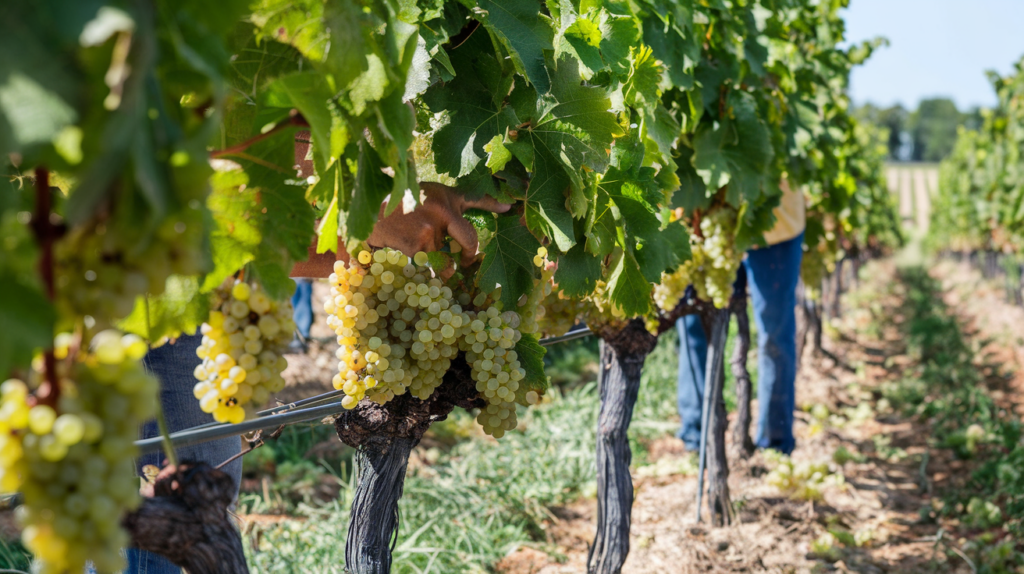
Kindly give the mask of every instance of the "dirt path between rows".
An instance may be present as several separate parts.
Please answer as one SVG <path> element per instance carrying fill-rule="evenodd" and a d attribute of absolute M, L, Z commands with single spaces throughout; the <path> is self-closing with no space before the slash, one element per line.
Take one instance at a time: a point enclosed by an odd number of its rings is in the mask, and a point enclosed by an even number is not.
<path fill-rule="evenodd" d="M 964 483 L 972 468 L 946 450 L 928 447 L 929 431 L 922 422 L 902 418 L 888 409 L 878 390 L 882 384 L 902 378 L 913 362 L 900 333 L 902 296 L 893 262 L 873 263 L 859 300 L 846 305 L 845 317 L 833 323 L 827 345 L 846 366 L 808 356 L 798 377 L 797 407 L 826 406 L 830 415 L 824 420 L 805 412 L 797 412 L 795 464 L 828 462 L 836 483 L 841 474 L 843 484 L 822 487 L 823 497 L 817 502 L 790 499 L 764 477 L 777 462 L 759 453 L 749 460 L 731 459 L 730 489 L 739 508 L 739 525 L 713 529 L 695 522 L 696 479 L 690 472 L 634 474 L 636 497 L 632 515 L 631 552 L 622 572 L 632 574 L 711 572 L 972 572 L 948 532 L 956 532 L 957 520 L 936 517 L 931 505 L 939 494 Z M 946 303 L 957 313 L 966 336 L 975 341 L 987 361 L 998 361 L 1005 369 L 1016 368 L 1024 358 L 1016 342 L 1024 335 L 1024 310 L 1006 305 L 995 291 L 986 292 L 968 270 L 949 264 L 935 266 L 930 273 L 942 281 Z M 589 499 L 558 510 L 548 529 L 550 547 L 518 550 L 499 563 L 498 570 L 506 574 L 564 574 L 585 572 L 588 543 L 593 538 L 596 502 Z M 689 468 L 676 463 L 689 455 L 674 438 L 664 438 L 650 450 L 662 453 L 656 468 Z M 847 533 L 858 542 L 823 549 L 820 542 L 827 532 Z M 1017 374 L 1003 399 L 1015 406 L 1024 403 L 1024 385 Z M 830 462 L 841 447 L 864 461 Z"/>

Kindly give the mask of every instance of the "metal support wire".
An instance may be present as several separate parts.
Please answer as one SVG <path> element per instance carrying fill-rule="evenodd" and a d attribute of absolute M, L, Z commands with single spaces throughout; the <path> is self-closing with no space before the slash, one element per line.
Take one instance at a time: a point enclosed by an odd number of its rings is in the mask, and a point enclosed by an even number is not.
<path fill-rule="evenodd" d="M 336 390 L 257 412 L 258 418 L 236 424 L 211 422 L 170 434 L 171 443 L 176 447 L 185 446 L 244 434 L 253 431 L 313 420 L 340 413 L 343 409 L 338 399 L 345 393 L 341 390 Z M 577 339 L 595 334 L 587 326 L 569 332 L 560 336 L 541 339 L 539 343 L 546 346 Z M 160 450 L 163 437 L 161 436 L 135 441 L 135 445 L 140 449 L 140 454 L 146 454 Z"/>
<path fill-rule="evenodd" d="M 580 338 L 592 335 L 594 334 L 589 327 L 584 326 L 583 328 L 571 331 L 568 332 L 560 336 L 544 338 L 539 341 L 539 344 L 543 346 L 547 346 Z"/>
<path fill-rule="evenodd" d="M 220 424 L 203 428 L 192 428 L 170 434 L 170 440 L 176 446 L 185 446 L 218 439 L 241 435 L 248 432 L 319 419 L 339 413 L 344 409 L 339 401 L 324 405 L 294 410 L 262 417 L 236 424 Z M 146 454 L 160 450 L 164 438 L 160 436 L 136 441 L 135 445 L 140 449 L 140 454 Z"/>

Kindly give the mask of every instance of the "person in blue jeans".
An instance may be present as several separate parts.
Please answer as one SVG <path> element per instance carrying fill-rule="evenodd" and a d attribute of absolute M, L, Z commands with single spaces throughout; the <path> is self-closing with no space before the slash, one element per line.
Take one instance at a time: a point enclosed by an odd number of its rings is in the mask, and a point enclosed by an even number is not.
<path fill-rule="evenodd" d="M 471 260 L 478 255 L 475 230 L 462 216 L 466 210 L 474 208 L 504 213 L 512 207 L 487 196 L 469 200 L 464 193 L 440 184 L 429 184 L 419 207 L 408 213 L 396 209 L 388 218 L 383 218 L 385 206 L 381 206 L 381 218 L 368 240 L 371 245 L 392 247 L 410 253 L 439 250 L 433 238 L 458 235 L 463 246 L 463 260 Z M 150 350 L 144 360 L 147 369 L 159 379 L 161 386 L 161 405 L 171 433 L 213 421 L 212 416 L 201 411 L 193 393 L 195 382 L 193 371 L 200 361 L 196 354 L 202 335 L 180 336 L 176 341 Z M 241 441 L 237 436 L 176 449 L 179 459 L 205 462 L 215 467 L 241 451 Z M 135 549 L 126 549 L 128 567 L 123 574 L 180 574 L 182 570 L 162 556 Z M 309 260 L 296 265 L 291 274 L 295 277 L 327 278 L 333 271 L 336 255 L 331 252 L 317 255 L 311 247 Z M 303 313 L 309 313 L 305 324 L 296 315 L 296 324 L 307 326 L 303 335 L 308 337 L 313 315 L 309 295 L 299 295 L 303 288 L 311 290 L 312 282 L 299 280 L 296 295 L 301 303 L 306 303 Z M 140 457 L 136 467 L 140 476 L 144 465 L 161 466 L 165 460 L 161 452 Z M 222 468 L 239 486 L 243 464 L 240 457 Z M 155 420 L 145 424 L 141 432 L 143 438 L 158 436 L 159 432 Z M 311 161 L 297 159 L 307 155 L 296 150 L 297 161 L 307 173 L 312 173 Z M 431 233 L 421 233 L 426 228 Z"/>
<path fill-rule="evenodd" d="M 179 337 L 176 341 L 150 350 L 144 360 L 147 370 L 159 379 L 161 384 L 160 401 L 170 433 L 211 422 L 213 416 L 203 412 L 193 394 L 193 388 L 196 382 L 192 371 L 202 362 L 195 353 L 203 336 L 197 334 Z M 220 464 L 241 451 L 241 441 L 237 436 L 194 445 L 176 448 L 178 459 L 205 462 L 213 466 Z M 167 559 L 159 555 L 131 548 L 126 551 L 128 567 L 125 574 L 178 574 L 182 571 Z M 140 477 L 144 465 L 162 466 L 165 457 L 162 451 L 141 456 L 136 462 Z M 239 485 L 242 472 L 242 459 L 238 458 L 222 468 Z M 156 421 L 149 421 L 142 429 L 142 438 L 160 436 Z"/>
<path fill-rule="evenodd" d="M 290 346 L 290 352 L 303 353 L 308 350 L 307 343 L 314 317 L 312 306 L 312 278 L 295 278 L 296 288 L 291 300 L 293 307 L 293 317 L 296 324 L 297 332 L 295 337 Z"/>
<path fill-rule="evenodd" d="M 796 348 L 796 292 L 803 252 L 803 233 L 805 225 L 803 195 L 784 184 L 781 204 L 775 211 L 777 224 L 765 237 L 770 246 L 749 250 L 743 263 L 751 296 L 758 337 L 758 417 L 754 442 L 758 448 L 769 448 L 790 454 L 795 446 L 792 428 L 795 408 Z M 699 447 L 708 341 L 699 317 L 692 315 L 678 319 L 676 327 L 679 334 L 678 409 L 681 420 L 681 428 L 678 435 L 689 449 L 696 451 Z"/>

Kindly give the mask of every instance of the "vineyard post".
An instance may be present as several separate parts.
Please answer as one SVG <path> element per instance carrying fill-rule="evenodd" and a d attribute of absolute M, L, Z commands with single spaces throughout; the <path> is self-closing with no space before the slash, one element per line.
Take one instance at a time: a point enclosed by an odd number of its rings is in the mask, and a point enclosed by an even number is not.
<path fill-rule="evenodd" d="M 633 486 L 629 469 L 631 454 L 627 432 L 639 390 L 642 367 L 647 356 L 655 348 L 657 337 L 648 332 L 642 319 L 633 319 L 621 330 L 613 334 L 602 334 L 600 358 L 600 408 L 597 438 L 598 512 L 595 540 L 588 554 L 588 574 L 619 574 L 629 552 L 629 534 L 633 496 Z"/>

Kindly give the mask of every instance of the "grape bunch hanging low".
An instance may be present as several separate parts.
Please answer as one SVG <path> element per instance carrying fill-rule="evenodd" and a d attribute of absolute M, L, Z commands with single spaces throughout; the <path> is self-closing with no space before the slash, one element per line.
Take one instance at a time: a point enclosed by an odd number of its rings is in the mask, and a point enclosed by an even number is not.
<path fill-rule="evenodd" d="M 701 237 L 691 233 L 691 259 L 682 264 L 673 273 L 663 273 L 660 284 L 655 287 L 654 296 L 656 304 L 664 311 L 670 311 L 678 304 L 688 285 L 693 285 L 698 297 L 703 300 L 712 302 L 718 308 L 726 308 L 733 291 L 732 285 L 743 256 L 742 252 L 737 252 L 735 248 L 735 237 L 736 211 L 722 206 L 705 215 L 700 222 Z"/>
<path fill-rule="evenodd" d="M 331 295 L 324 305 L 329 325 L 338 337 L 339 372 L 333 379 L 334 388 L 345 391 L 342 405 L 350 410 L 365 398 L 383 404 L 407 392 L 424 401 L 440 385 L 458 352 L 465 352 L 477 389 L 488 404 L 478 418 L 486 433 L 499 437 L 516 425 L 515 404 L 525 372 L 514 349 L 521 336 L 519 315 L 511 311 L 502 312 L 500 303 L 487 304 L 493 297 L 480 293 L 474 298 L 454 281 L 446 281 L 432 272 L 426 253 L 417 253 L 413 259 L 393 248 L 361 252 L 347 264 L 338 261 L 330 278 Z M 529 393 L 522 393 L 525 401 L 530 399 Z"/>
<path fill-rule="evenodd" d="M 167 217 L 151 237 L 138 237 L 136 228 L 116 228 L 98 221 L 74 229 L 56 245 L 58 303 L 75 314 L 92 316 L 101 327 L 131 314 L 139 296 L 163 294 L 168 277 L 172 274 L 186 276 L 197 275 L 203 271 L 202 244 L 204 226 L 202 204 L 206 192 L 197 192 L 194 196 L 181 198 L 184 208 Z"/>
<path fill-rule="evenodd" d="M 202 340 L 196 352 L 202 363 L 195 368 L 194 375 L 199 382 L 195 385 L 194 395 L 200 402 L 200 408 L 219 422 L 239 423 L 252 415 L 255 407 L 265 404 L 272 393 L 279 392 L 286 385 L 281 375 L 287 366 L 287 359 L 283 356 L 295 330 L 291 301 L 276 301 L 270 298 L 260 285 L 230 279 L 213 294 L 218 302 L 210 312 L 208 321 L 201 326 Z"/>
<path fill-rule="evenodd" d="M 28 384 L 12 379 L 0 385 L 0 488 L 6 493 L 18 489 L 25 499 L 17 511 L 25 546 L 36 556 L 40 574 L 84 572 L 88 560 L 100 574 L 120 572 L 124 566 L 121 551 L 129 541 L 120 524 L 121 516 L 139 505 L 138 481 L 133 462 L 136 451 L 134 443 L 140 424 L 154 415 L 159 383 L 145 372 L 141 359 L 149 348 L 140 338 L 110 330 L 101 332 L 93 338 L 90 351 L 70 357 L 67 338 L 59 338 L 55 350 L 61 394 L 56 406 L 34 402 Z M 39 379 L 39 370 L 32 372 Z"/>

